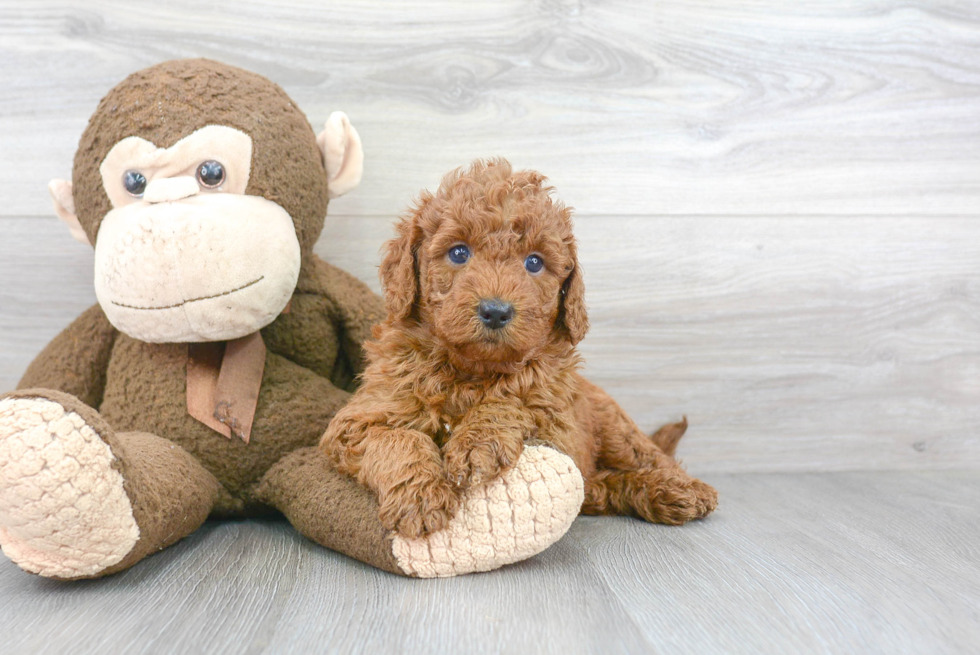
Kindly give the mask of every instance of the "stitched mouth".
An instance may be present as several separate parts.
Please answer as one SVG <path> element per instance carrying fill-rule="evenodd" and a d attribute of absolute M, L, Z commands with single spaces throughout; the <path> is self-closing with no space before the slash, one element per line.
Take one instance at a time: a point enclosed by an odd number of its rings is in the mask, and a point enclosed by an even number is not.
<path fill-rule="evenodd" d="M 263 280 L 265 276 L 260 277 L 239 287 L 216 294 L 185 300 L 179 303 L 164 306 L 152 307 L 143 307 L 125 304 L 114 301 L 111 301 L 113 305 L 136 310 L 162 310 L 176 308 L 195 302 L 222 297 L 229 295 L 253 286 Z"/>

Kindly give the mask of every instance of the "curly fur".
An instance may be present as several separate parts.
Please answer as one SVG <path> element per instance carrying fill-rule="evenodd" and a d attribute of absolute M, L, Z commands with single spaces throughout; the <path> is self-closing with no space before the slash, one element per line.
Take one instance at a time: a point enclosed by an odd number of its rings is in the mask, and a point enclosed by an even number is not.
<path fill-rule="evenodd" d="M 707 515 L 716 507 L 717 495 L 712 487 L 688 475 L 671 456 L 687 422 L 667 425 L 652 437 L 644 434 L 606 393 L 579 375 L 580 358 L 575 348 L 589 327 L 569 208 L 552 199 L 543 175 L 533 171 L 514 172 L 505 160 L 476 161 L 468 170 L 459 169 L 446 176 L 436 194 L 423 192 L 415 207 L 397 223 L 397 237 L 388 243 L 380 270 L 389 317 L 374 329 L 375 341 L 364 344 L 369 360 L 359 392 L 333 419 L 320 445 L 338 467 L 378 494 L 382 524 L 411 538 L 444 528 L 458 506 L 461 490 L 493 479 L 516 462 L 527 440 L 543 440 L 571 456 L 586 479 L 586 496 L 582 511 L 591 514 L 630 514 L 655 522 L 678 524 Z M 491 330 L 478 318 L 477 307 L 483 299 L 500 299 L 513 305 L 514 317 L 503 329 Z M 472 254 L 465 264 L 453 264 L 446 253 L 457 244 L 467 244 Z M 546 269 L 530 275 L 523 264 L 531 252 L 542 256 Z"/>

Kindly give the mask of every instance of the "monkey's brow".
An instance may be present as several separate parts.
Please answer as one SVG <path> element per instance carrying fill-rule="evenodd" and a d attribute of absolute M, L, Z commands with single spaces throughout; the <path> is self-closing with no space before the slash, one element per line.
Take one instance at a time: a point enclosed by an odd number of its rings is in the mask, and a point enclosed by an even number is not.
<path fill-rule="evenodd" d="M 208 296 L 189 299 L 172 305 L 157 307 L 141 307 L 119 303 L 115 301 L 110 301 L 115 305 L 126 308 L 141 310 L 161 310 L 180 307 L 193 302 L 216 298 L 234 293 L 254 285 L 263 280 L 265 276 L 260 277 L 239 287 L 220 293 Z"/>

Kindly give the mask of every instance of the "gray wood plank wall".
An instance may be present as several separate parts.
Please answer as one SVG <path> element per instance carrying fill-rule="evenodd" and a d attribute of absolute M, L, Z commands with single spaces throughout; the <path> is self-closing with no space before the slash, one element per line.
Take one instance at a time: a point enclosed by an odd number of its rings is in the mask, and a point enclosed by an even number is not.
<path fill-rule="evenodd" d="M 969 1 L 844 0 L 816 3 L 698 1 L 644 2 L 410 2 L 393 3 L 239 2 L 229 5 L 193 2 L 0 2 L 0 344 L 0 391 L 12 388 L 35 352 L 93 300 L 90 254 L 52 216 L 45 186 L 51 177 L 68 177 L 76 141 L 100 96 L 130 72 L 168 58 L 206 56 L 254 70 L 282 84 L 318 127 L 335 108 L 347 111 L 364 139 L 367 161 L 362 187 L 334 202 L 318 252 L 377 288 L 378 248 L 391 232 L 391 222 L 421 188 L 435 186 L 443 173 L 476 157 L 501 155 L 550 175 L 560 197 L 575 207 L 593 329 L 583 345 L 588 375 L 608 389 L 648 429 L 686 413 L 693 424 L 682 451 L 693 472 L 980 467 L 980 4 Z"/>

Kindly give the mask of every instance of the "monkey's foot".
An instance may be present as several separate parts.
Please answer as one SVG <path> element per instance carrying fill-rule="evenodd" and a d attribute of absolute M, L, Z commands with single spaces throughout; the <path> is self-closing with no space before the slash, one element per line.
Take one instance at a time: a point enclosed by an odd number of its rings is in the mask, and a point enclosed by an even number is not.
<path fill-rule="evenodd" d="M 393 551 L 399 566 L 406 574 L 424 578 L 443 577 L 490 570 L 528 558 L 546 549 L 565 534 L 580 511 L 584 496 L 583 478 L 571 458 L 547 446 L 526 446 L 515 467 L 488 484 L 471 488 L 464 493 L 461 507 L 447 528 L 421 539 L 408 540 L 396 535 L 393 541 Z"/>
<path fill-rule="evenodd" d="M 0 545 L 4 554 L 26 571 L 44 576 L 66 579 L 92 576 L 121 561 L 137 542 L 140 534 L 124 484 L 119 463 L 107 442 L 112 432 L 97 419 L 95 428 L 77 412 L 95 413 L 75 398 L 55 392 L 30 392 L 44 395 L 11 394 L 0 400 Z"/>

